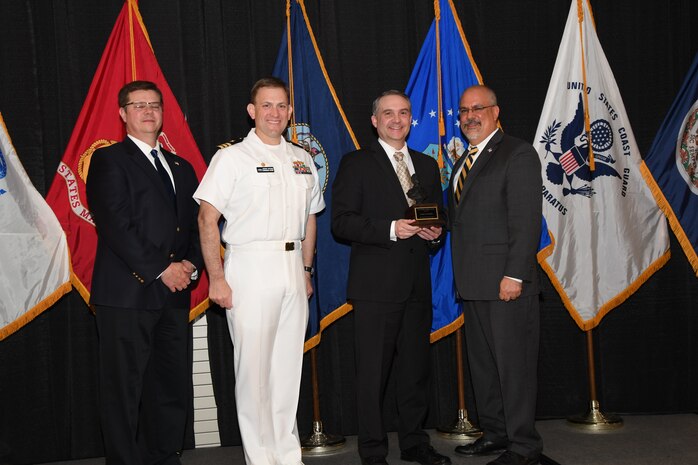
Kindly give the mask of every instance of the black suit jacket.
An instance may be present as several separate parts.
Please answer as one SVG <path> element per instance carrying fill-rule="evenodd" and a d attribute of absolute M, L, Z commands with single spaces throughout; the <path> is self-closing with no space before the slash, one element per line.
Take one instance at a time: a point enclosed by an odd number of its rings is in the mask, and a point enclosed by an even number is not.
<path fill-rule="evenodd" d="M 124 141 L 95 151 L 91 159 L 86 186 L 88 203 L 96 225 L 98 240 L 91 290 L 90 304 L 118 307 L 158 309 L 167 306 L 189 308 L 190 290 L 173 293 L 157 278 L 172 262 L 187 259 L 201 271 L 203 266 L 197 226 L 198 204 L 191 198 L 198 184 L 194 170 L 186 160 L 166 151 L 162 152 L 172 172 L 176 189 L 176 209 L 154 167 L 131 139 L 126 137 Z"/>
<path fill-rule="evenodd" d="M 415 295 L 429 300 L 431 289 L 429 270 L 429 244 L 416 235 L 406 240 L 390 241 L 390 226 L 392 221 L 404 218 L 408 204 L 394 169 L 383 148 L 376 139 L 369 148 L 349 153 L 343 156 L 332 189 L 332 231 L 337 237 L 352 242 L 347 294 L 347 298 L 383 302 L 404 302 L 411 294 L 413 285 L 416 286 Z M 416 174 L 426 195 L 425 203 L 443 204 L 439 170 L 435 160 L 419 152 L 409 150 Z"/>
<path fill-rule="evenodd" d="M 453 189 L 455 175 L 466 157 L 461 157 L 454 167 L 449 190 L 449 210 L 454 276 L 459 295 L 465 300 L 498 300 L 500 280 L 505 276 L 523 279 L 522 295 L 533 295 L 539 292 L 538 272 L 536 254 L 540 238 L 542 211 L 542 186 L 540 161 L 533 147 L 524 141 L 505 134 L 499 129 L 480 154 L 465 181 L 459 204 L 455 205 Z"/>

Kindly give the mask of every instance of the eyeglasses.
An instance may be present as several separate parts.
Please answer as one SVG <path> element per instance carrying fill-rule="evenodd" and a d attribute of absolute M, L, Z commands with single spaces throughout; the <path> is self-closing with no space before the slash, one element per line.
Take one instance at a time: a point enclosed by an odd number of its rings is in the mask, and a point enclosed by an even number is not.
<path fill-rule="evenodd" d="M 474 115 L 478 115 L 484 110 L 491 107 L 496 106 L 496 104 L 491 104 L 493 105 L 483 106 L 477 106 L 470 108 L 464 107 L 458 108 L 458 112 L 460 116 L 467 116 L 470 111 Z"/>
<path fill-rule="evenodd" d="M 154 111 L 158 111 L 162 109 L 162 102 L 129 102 L 124 105 L 124 107 L 132 105 L 134 109 L 138 111 L 142 111 L 148 107 Z"/>

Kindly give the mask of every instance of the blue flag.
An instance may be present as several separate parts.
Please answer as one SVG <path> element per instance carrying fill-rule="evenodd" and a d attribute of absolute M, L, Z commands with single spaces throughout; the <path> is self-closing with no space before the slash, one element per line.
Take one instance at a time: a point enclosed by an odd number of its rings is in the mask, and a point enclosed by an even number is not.
<path fill-rule="evenodd" d="M 698 276 L 698 95 L 698 53 L 695 58 L 680 90 L 656 136 L 644 160 L 643 173 L 660 207 L 669 220 L 670 225 L 694 270 Z"/>
<path fill-rule="evenodd" d="M 321 182 L 326 204 L 331 205 L 331 190 L 326 187 L 332 185 L 342 155 L 359 148 L 330 81 L 314 38 L 302 0 L 290 0 L 288 19 L 272 74 L 288 83 L 291 93 L 293 116 L 288 131 L 288 139 L 299 143 L 313 156 Z M 327 210 L 317 216 L 318 232 L 314 294 L 310 302 L 310 316 L 306 336 L 305 351 L 319 344 L 321 330 L 352 309 L 346 301 L 346 287 L 350 247 L 335 241 L 331 233 L 331 218 Z M 291 45 L 291 61 L 289 57 L 289 40 Z"/>
<path fill-rule="evenodd" d="M 407 145 L 436 159 L 439 164 L 443 190 L 447 188 L 452 168 L 455 162 L 462 154 L 465 148 L 459 125 L 458 112 L 460 95 L 467 87 L 483 83 L 472 57 L 461 24 L 451 0 L 440 0 L 437 13 L 422 47 L 405 92 L 411 98 L 413 119 L 412 126 Z M 462 325 L 461 307 L 457 302 L 451 262 L 450 238 L 447 232 L 443 246 L 431 259 L 433 315 L 431 341 L 435 341 L 449 334 Z M 443 133 L 438 129 L 442 120 Z M 438 50 L 437 45 L 437 26 L 438 30 Z"/>

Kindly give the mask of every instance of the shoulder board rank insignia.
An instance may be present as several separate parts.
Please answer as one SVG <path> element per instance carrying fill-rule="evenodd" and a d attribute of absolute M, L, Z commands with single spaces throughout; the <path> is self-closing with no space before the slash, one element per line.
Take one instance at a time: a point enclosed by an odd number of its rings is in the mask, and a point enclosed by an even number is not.
<path fill-rule="evenodd" d="M 307 151 L 306 147 L 300 143 L 299 142 L 295 142 L 291 140 L 291 141 L 288 142 L 295 146 Z"/>
<path fill-rule="evenodd" d="M 227 142 L 221 144 L 217 146 L 219 149 L 223 149 L 229 147 L 238 143 L 244 140 L 244 137 L 239 137 L 231 140 Z"/>

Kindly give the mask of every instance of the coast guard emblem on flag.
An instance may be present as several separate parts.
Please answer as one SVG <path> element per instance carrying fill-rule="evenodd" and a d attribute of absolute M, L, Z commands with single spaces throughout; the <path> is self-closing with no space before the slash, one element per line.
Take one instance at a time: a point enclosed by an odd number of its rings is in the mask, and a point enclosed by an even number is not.
<path fill-rule="evenodd" d="M 312 157 L 316 167 L 323 193 L 325 192 L 329 177 L 328 171 L 329 167 L 327 156 L 322 146 L 318 140 L 311 132 L 309 124 L 305 123 L 298 123 L 290 126 L 287 130 L 287 136 L 290 141 L 292 137 L 292 131 L 295 127 L 298 142 Z"/>
<path fill-rule="evenodd" d="M 698 99 L 690 109 L 686 116 L 679 132 L 676 150 L 676 162 L 678 171 L 686 183 L 688 187 L 693 193 L 698 195 Z M 3 174 L 0 171 L 0 179 Z"/>
<path fill-rule="evenodd" d="M 545 144 L 545 155 L 544 160 L 548 161 L 545 171 L 548 181 L 557 185 L 563 185 L 563 197 L 570 194 L 590 197 L 596 193 L 591 186 L 591 180 L 601 176 L 610 176 L 622 178 L 613 166 L 616 162 L 611 151 L 614 144 L 613 130 L 607 119 L 598 119 L 591 123 L 591 142 L 596 164 L 595 171 L 591 171 L 588 164 L 589 150 L 589 144 L 584 125 L 584 111 L 582 95 L 580 92 L 578 105 L 572 120 L 562 129 L 559 145 L 557 141 L 557 135 L 562 123 L 555 120 L 547 127 L 539 143 Z M 548 155 L 552 155 L 553 159 L 549 159 Z"/>
<path fill-rule="evenodd" d="M 540 263 L 580 329 L 588 331 L 595 327 L 607 313 L 625 300 L 657 270 L 666 263 L 670 255 L 666 220 L 659 209 L 642 173 L 642 161 L 622 99 L 611 70 L 596 35 L 588 0 L 571 1 L 569 14 L 534 141 L 541 163 L 543 182 L 543 212 L 555 244 L 551 254 Z"/>

